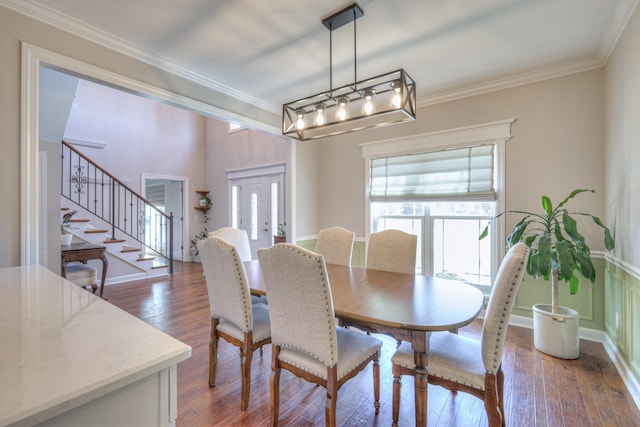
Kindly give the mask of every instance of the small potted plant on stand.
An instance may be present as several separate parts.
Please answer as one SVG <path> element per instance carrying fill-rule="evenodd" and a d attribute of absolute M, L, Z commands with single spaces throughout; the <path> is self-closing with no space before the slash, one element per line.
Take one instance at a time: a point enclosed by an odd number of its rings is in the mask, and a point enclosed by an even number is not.
<path fill-rule="evenodd" d="M 286 223 L 282 223 L 284 224 L 278 224 L 277 234 L 273 236 L 274 244 L 286 242 Z"/>
<path fill-rule="evenodd" d="M 542 196 L 543 213 L 533 213 L 515 210 L 501 213 L 495 219 L 506 213 L 515 213 L 524 215 L 507 238 L 510 246 L 522 241 L 530 248 L 527 266 L 527 273 L 535 278 L 543 277 L 546 282 L 550 280 L 552 293 L 551 304 L 537 304 L 533 306 L 534 319 L 534 345 L 538 350 L 553 356 L 566 359 L 579 358 L 578 312 L 570 308 L 559 306 L 558 299 L 558 283 L 563 280 L 568 283 L 570 294 L 575 295 L 579 288 L 578 272 L 593 283 L 597 275 L 592 262 L 590 249 L 583 236 L 578 230 L 577 223 L 571 215 L 589 216 L 594 223 L 604 230 L 604 245 L 607 250 L 613 250 L 615 243 L 610 231 L 598 217 L 584 213 L 569 212 L 564 206 L 579 193 L 595 191 L 586 189 L 576 189 L 555 207 L 547 196 Z M 488 235 L 488 225 L 480 235 L 480 240 Z"/>
<path fill-rule="evenodd" d="M 73 216 L 79 211 L 74 210 L 64 214 L 62 218 L 61 227 L 61 245 L 68 245 L 72 242 L 73 234 L 69 230 L 73 228 L 70 223 Z"/>

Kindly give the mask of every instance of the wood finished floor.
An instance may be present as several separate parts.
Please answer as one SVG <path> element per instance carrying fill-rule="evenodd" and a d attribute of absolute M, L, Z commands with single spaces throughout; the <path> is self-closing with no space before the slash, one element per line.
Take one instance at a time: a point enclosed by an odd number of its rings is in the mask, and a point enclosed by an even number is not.
<path fill-rule="evenodd" d="M 269 422 L 269 383 L 271 350 L 266 346 L 262 358 L 257 351 L 253 358 L 250 406 L 247 411 L 240 411 L 240 370 L 238 349 L 221 340 L 217 383 L 213 389 L 208 386 L 208 349 L 210 321 L 207 292 L 200 263 L 176 263 L 173 276 L 111 285 L 105 288 L 105 296 L 110 302 L 192 347 L 192 357 L 178 365 L 178 427 L 219 426 L 266 426 Z M 581 341 L 581 358 L 570 361 L 553 358 L 534 350 L 531 330 L 510 326 L 508 332 L 503 368 L 505 372 L 505 406 L 508 426 L 581 426 L 640 426 L 640 413 L 601 344 Z M 381 407 L 379 415 L 375 417 L 373 408 L 371 367 L 344 385 L 340 391 L 337 406 L 338 426 L 391 426 L 392 380 L 390 359 L 395 347 L 393 339 L 382 337 L 384 343 L 381 359 Z M 283 371 L 281 381 L 280 426 L 324 426 L 324 389 L 297 378 Z M 464 393 L 453 394 L 435 386 L 428 386 L 428 426 L 487 426 L 482 401 Z M 413 381 L 403 376 L 400 426 L 414 425 Z M 477 321 L 468 327 L 460 330 L 460 334 L 476 337 L 480 334 L 481 322 Z"/>

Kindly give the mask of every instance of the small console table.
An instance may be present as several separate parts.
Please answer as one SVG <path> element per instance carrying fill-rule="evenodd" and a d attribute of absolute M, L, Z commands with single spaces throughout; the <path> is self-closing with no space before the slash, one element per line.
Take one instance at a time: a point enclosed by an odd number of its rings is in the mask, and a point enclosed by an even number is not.
<path fill-rule="evenodd" d="M 61 275 L 66 278 L 66 266 L 68 262 L 80 261 L 86 264 L 87 260 L 98 259 L 102 261 L 102 271 L 100 287 L 100 297 L 103 297 L 104 286 L 106 278 L 108 263 L 105 252 L 107 247 L 88 243 L 74 243 L 76 244 L 64 245 L 61 246 Z"/>

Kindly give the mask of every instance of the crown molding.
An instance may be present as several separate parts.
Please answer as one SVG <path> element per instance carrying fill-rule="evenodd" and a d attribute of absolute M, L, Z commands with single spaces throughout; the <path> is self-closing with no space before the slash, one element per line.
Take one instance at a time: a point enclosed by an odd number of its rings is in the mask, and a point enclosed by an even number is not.
<path fill-rule="evenodd" d="M 230 87 L 204 74 L 147 50 L 99 29 L 32 0 L 0 0 L 0 5 L 92 42 L 123 54 L 243 102 L 273 113 L 280 113 L 281 106 L 264 101 Z M 616 9 L 614 19 L 603 41 L 596 57 L 564 63 L 531 71 L 428 95 L 422 95 L 416 104 L 418 108 L 424 107 L 533 83 L 595 69 L 602 68 L 606 63 L 633 12 L 640 0 L 624 0 Z"/>
<path fill-rule="evenodd" d="M 276 106 L 234 89 L 204 74 L 182 65 L 168 58 L 144 49 L 132 43 L 57 11 L 54 9 L 31 0 L 0 0 L 0 5 L 29 17 L 47 24 L 76 36 L 148 64 L 185 79 L 256 107 L 272 112 L 280 112 L 280 105 Z"/>
<path fill-rule="evenodd" d="M 543 68 L 534 71 L 517 74 L 503 78 L 488 81 L 468 86 L 464 88 L 456 89 L 422 97 L 422 98 L 417 104 L 419 108 L 451 101 L 497 91 L 500 90 L 524 85 L 595 69 L 604 67 L 604 62 L 597 58 L 589 58 Z"/>

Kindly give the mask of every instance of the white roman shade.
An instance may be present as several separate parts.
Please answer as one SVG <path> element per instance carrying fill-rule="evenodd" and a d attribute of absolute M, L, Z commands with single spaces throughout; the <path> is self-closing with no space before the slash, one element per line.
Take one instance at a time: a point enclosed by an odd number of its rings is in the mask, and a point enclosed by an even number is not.
<path fill-rule="evenodd" d="M 495 143 L 424 153 L 371 159 L 370 178 L 370 201 L 446 201 L 467 199 L 480 200 L 497 200 L 494 181 L 495 153 Z"/>

